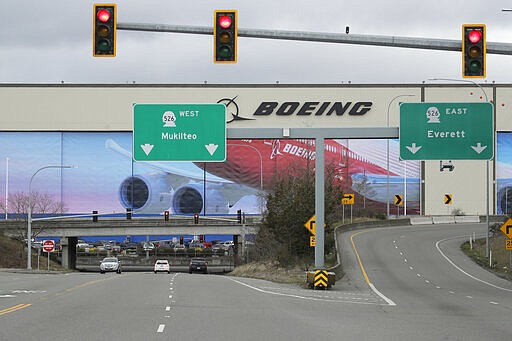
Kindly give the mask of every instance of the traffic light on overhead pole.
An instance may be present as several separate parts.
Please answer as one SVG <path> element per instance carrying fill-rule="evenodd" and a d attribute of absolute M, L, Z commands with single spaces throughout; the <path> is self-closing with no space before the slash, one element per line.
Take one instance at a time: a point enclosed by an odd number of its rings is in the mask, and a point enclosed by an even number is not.
<path fill-rule="evenodd" d="M 93 16 L 93 57 L 115 57 L 116 53 L 116 4 L 94 4 Z"/>
<path fill-rule="evenodd" d="M 483 24 L 465 24 L 462 28 L 462 76 L 465 78 L 486 78 L 486 26 Z"/>
<path fill-rule="evenodd" d="M 216 10 L 214 13 L 214 63 L 237 63 L 237 10 Z"/>

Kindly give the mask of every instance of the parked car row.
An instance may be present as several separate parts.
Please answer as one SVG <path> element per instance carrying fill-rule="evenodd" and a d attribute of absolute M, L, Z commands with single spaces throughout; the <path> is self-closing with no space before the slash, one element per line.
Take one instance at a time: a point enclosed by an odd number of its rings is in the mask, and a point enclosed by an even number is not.
<path fill-rule="evenodd" d="M 93 243 L 82 240 L 78 240 L 76 247 L 77 251 L 89 253 L 101 252 L 108 251 L 130 255 L 142 252 L 149 252 L 165 250 L 176 253 L 190 251 L 200 252 L 207 251 L 228 251 L 234 247 L 233 241 L 223 241 L 201 242 L 198 240 L 193 240 L 182 243 L 175 243 L 171 241 L 152 242 L 132 243 L 118 243 L 114 241 L 98 241 Z"/>

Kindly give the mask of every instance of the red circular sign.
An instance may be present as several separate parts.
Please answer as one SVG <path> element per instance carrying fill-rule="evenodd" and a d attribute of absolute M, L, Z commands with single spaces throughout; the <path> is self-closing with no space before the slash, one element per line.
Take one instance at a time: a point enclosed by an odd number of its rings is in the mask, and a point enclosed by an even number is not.
<path fill-rule="evenodd" d="M 53 240 L 44 240 L 42 243 L 42 245 L 43 251 L 48 252 L 53 252 L 55 248 L 55 244 Z"/>

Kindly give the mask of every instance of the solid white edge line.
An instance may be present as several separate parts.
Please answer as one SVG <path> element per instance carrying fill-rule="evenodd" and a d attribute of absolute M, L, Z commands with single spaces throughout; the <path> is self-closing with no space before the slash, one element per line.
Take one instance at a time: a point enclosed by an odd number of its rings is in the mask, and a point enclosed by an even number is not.
<path fill-rule="evenodd" d="M 228 279 L 239 284 L 262 293 L 274 295 L 279 296 L 296 298 L 305 300 L 318 301 L 323 301 L 337 303 L 349 303 L 353 304 L 372 305 L 379 305 L 378 303 L 368 302 L 355 302 L 350 300 L 344 301 L 339 301 L 331 299 L 325 299 L 314 297 L 310 297 L 291 294 L 281 293 L 264 290 L 242 282 L 232 278 L 226 277 Z"/>
<path fill-rule="evenodd" d="M 165 328 L 165 324 L 160 324 L 157 330 L 157 333 L 161 333 L 163 332 Z"/>
<path fill-rule="evenodd" d="M 392 306 L 396 306 L 396 303 L 394 302 L 390 299 L 384 295 L 378 290 L 377 289 L 372 283 L 368 283 L 368 284 L 373 291 L 382 299 L 389 305 Z"/>
<path fill-rule="evenodd" d="M 396 303 L 384 295 L 371 283 L 362 263 L 362 261 L 357 250 L 353 237 L 360 234 L 366 233 L 371 230 L 364 230 L 353 234 L 351 234 L 350 238 L 352 243 L 353 249 L 355 253 L 360 266 L 363 273 L 363 276 L 366 282 L 372 290 L 375 293 L 391 306 L 396 306 Z M 396 228 L 400 228 L 398 227 L 393 227 Z"/>
<path fill-rule="evenodd" d="M 460 238 L 464 238 L 466 236 L 460 236 L 456 237 L 452 237 L 443 239 L 436 242 L 436 247 L 440 254 L 453 266 L 458 270 L 467 276 L 475 280 L 501 290 L 512 292 L 512 289 L 509 289 L 498 286 L 480 279 L 468 273 L 458 266 L 442 252 L 439 246 L 439 244 L 448 240 L 456 239 Z"/>

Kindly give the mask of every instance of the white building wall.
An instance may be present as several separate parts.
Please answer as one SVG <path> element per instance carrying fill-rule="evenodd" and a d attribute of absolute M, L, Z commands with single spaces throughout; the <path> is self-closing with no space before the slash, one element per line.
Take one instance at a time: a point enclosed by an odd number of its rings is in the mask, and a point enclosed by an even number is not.
<path fill-rule="evenodd" d="M 328 127 L 392 127 L 399 126 L 399 102 L 421 102 L 422 90 L 424 90 L 424 102 L 482 102 L 486 100 L 483 92 L 496 104 L 496 131 L 512 131 L 512 86 L 483 84 L 484 89 L 470 84 L 444 85 L 423 84 L 419 85 L 317 86 L 270 85 L 262 86 L 148 86 L 110 85 L 94 86 L 66 85 L 60 86 L 0 85 L 0 130 L 9 131 L 132 131 L 132 104 L 137 103 L 215 103 L 222 99 L 236 99 L 239 108 L 238 115 L 245 117 L 251 116 L 262 101 L 284 102 L 289 101 L 346 102 L 373 101 L 371 113 L 361 116 L 326 117 L 308 116 L 273 116 L 255 121 L 237 121 L 229 126 L 238 128 L 253 127 L 303 128 Z M 425 161 L 424 166 L 424 215 L 451 214 L 455 208 L 467 214 L 485 214 L 487 207 L 487 192 L 486 161 L 453 161 L 454 170 L 441 172 L 438 161 Z M 494 161 L 489 161 L 490 213 L 494 212 L 495 190 L 493 180 L 495 176 Z M 444 204 L 444 194 L 451 194 L 453 203 L 449 205 Z"/>

